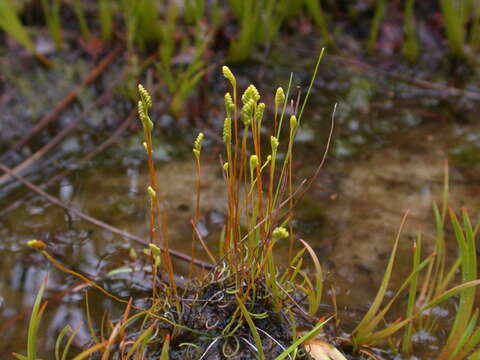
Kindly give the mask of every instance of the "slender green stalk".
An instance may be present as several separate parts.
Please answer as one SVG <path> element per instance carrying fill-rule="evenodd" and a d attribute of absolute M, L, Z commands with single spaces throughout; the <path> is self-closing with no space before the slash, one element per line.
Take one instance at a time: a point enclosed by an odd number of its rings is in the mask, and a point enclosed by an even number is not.
<path fill-rule="evenodd" d="M 419 45 L 416 34 L 414 12 L 415 0 L 407 0 L 405 4 L 404 17 L 404 26 L 405 40 L 403 48 L 403 52 L 407 59 L 412 63 L 417 62 L 419 54 Z"/>
<path fill-rule="evenodd" d="M 254 0 L 244 0 L 240 10 L 241 14 L 239 19 L 240 29 L 238 39 L 231 42 L 228 56 L 228 60 L 232 62 L 241 61 L 245 60 L 251 53 L 254 45 L 256 41 L 256 37 L 258 29 L 262 7 L 262 3 Z"/>
<path fill-rule="evenodd" d="M 408 210 L 402 219 L 400 227 L 398 231 L 390 257 L 388 264 L 383 277 L 381 285 L 374 300 L 371 305 L 368 311 L 354 330 L 353 333 L 355 336 L 361 338 L 363 333 L 365 333 L 367 328 L 371 326 L 371 322 L 378 311 L 384 298 L 390 279 L 393 269 L 394 261 L 400 238 L 401 232 L 405 223 L 406 219 L 408 215 Z"/>
<path fill-rule="evenodd" d="M 285 358 L 302 344 L 318 335 L 322 329 L 324 325 L 330 321 L 331 317 L 320 322 L 311 330 L 301 337 L 294 341 L 295 342 L 291 345 L 278 356 L 274 359 L 277 360 L 281 360 L 285 359 Z"/>
<path fill-rule="evenodd" d="M 386 0 L 376 0 L 376 6 L 370 29 L 370 33 L 367 45 L 367 49 L 370 54 L 373 54 L 375 50 L 379 31 L 381 22 L 383 18 L 386 4 Z"/>
<path fill-rule="evenodd" d="M 241 299 L 237 297 L 237 303 L 249 327 L 255 342 L 258 353 L 258 358 L 261 360 L 265 360 L 265 355 L 263 349 L 263 345 L 260 336 L 251 316 L 249 312 L 246 308 Z"/>
<path fill-rule="evenodd" d="M 11 1 L 12 0 L 2 0 L 0 3 L 0 26 L 6 33 L 17 41 L 31 52 L 35 53 L 35 48 L 31 40 L 25 27 L 23 26 L 18 17 Z"/>
<path fill-rule="evenodd" d="M 42 0 L 42 6 L 45 18 L 49 32 L 55 44 L 57 51 L 62 50 L 62 29 L 60 19 L 60 14 L 61 0 Z"/>
<path fill-rule="evenodd" d="M 31 318 L 29 324 L 28 332 L 27 357 L 28 360 L 37 360 L 37 343 L 38 331 L 41 320 L 43 314 L 45 309 L 46 303 L 42 306 L 41 305 L 42 298 L 43 296 L 48 279 L 46 276 L 41 285 L 34 303 L 32 310 Z"/>
<path fill-rule="evenodd" d="M 462 275 L 462 285 L 477 280 L 477 258 L 475 242 L 473 235 L 473 229 L 466 210 L 462 210 L 463 225 L 463 230 L 457 217 L 453 211 L 450 211 L 450 217 L 460 252 Z M 452 328 L 446 344 L 439 357 L 447 358 L 447 354 L 451 354 L 468 326 L 473 309 L 475 298 L 475 288 L 471 288 L 464 291 L 460 296 L 458 308 Z"/>
<path fill-rule="evenodd" d="M 448 44 L 452 55 L 462 58 L 465 56 L 465 46 L 466 32 L 464 22 L 464 17 L 467 9 L 465 9 L 466 1 L 462 0 L 440 0 L 441 7 L 444 23 L 446 36 L 448 40 Z"/>
<path fill-rule="evenodd" d="M 473 8 L 472 23 L 470 33 L 469 42 L 470 50 L 471 54 L 476 54 L 480 48 L 480 2 L 474 0 L 473 4 Z"/>
<path fill-rule="evenodd" d="M 143 144 L 147 153 L 148 163 L 148 169 L 150 181 L 149 193 L 152 203 L 152 211 L 150 212 L 151 240 L 154 245 L 159 245 L 156 242 L 157 226 L 160 227 L 161 242 L 162 264 L 169 277 L 170 284 L 176 299 L 176 303 L 178 308 L 180 307 L 178 298 L 176 297 L 177 289 L 171 259 L 168 251 L 169 247 L 168 231 L 166 211 L 163 208 L 161 211 L 159 203 L 164 203 L 162 194 L 159 191 L 158 182 L 153 157 L 153 146 L 152 135 L 153 123 L 149 117 L 148 110 L 152 105 L 152 101 L 150 95 L 142 85 L 138 86 L 141 99 L 138 104 L 138 110 L 140 119 L 143 127 L 145 140 Z"/>
<path fill-rule="evenodd" d="M 73 0 L 73 6 L 75 14 L 79 23 L 81 33 L 84 40 L 87 41 L 89 40 L 91 36 L 90 34 L 90 30 L 87 23 L 84 10 L 82 4 L 80 0 Z"/>
<path fill-rule="evenodd" d="M 109 42 L 112 38 L 113 30 L 113 12 L 112 7 L 111 0 L 99 0 L 99 16 L 101 28 L 102 39 Z"/>
<path fill-rule="evenodd" d="M 414 244 L 413 249 L 413 257 L 412 272 L 415 274 L 410 283 L 410 286 L 406 314 L 406 318 L 411 318 L 413 315 L 415 306 L 415 302 L 417 294 L 418 274 L 419 265 L 420 265 L 421 256 L 422 236 L 420 228 L 417 233 L 417 238 Z M 413 324 L 411 321 L 406 327 L 403 339 L 402 346 L 402 352 L 407 355 L 411 354 L 412 350 L 412 346 L 411 339 L 413 331 Z"/>
<path fill-rule="evenodd" d="M 20 360 L 37 360 L 37 347 L 38 331 L 41 320 L 46 307 L 47 303 L 41 304 L 43 296 L 48 280 L 48 275 L 43 280 L 38 291 L 32 310 L 30 319 L 29 323 L 27 339 L 27 354 L 26 356 L 14 353 L 13 355 Z"/>
<path fill-rule="evenodd" d="M 160 357 L 160 360 L 169 360 L 169 356 L 170 340 L 170 336 L 171 335 L 167 334 L 164 339 L 164 340 Z"/>
<path fill-rule="evenodd" d="M 335 42 L 329 31 L 327 22 L 325 14 L 321 6 L 321 1 L 317 0 L 305 0 L 305 3 L 309 11 L 320 30 L 323 39 L 327 47 L 335 52 L 337 49 Z"/>
<path fill-rule="evenodd" d="M 31 40 L 27 30 L 23 25 L 18 17 L 14 7 L 11 0 L 0 0 L 0 29 L 2 29 L 10 36 L 35 55 L 36 58 L 43 64 L 48 67 L 52 67 L 53 66 L 52 62 L 45 57 L 41 55 L 37 52 L 33 43 Z"/>
<path fill-rule="evenodd" d="M 205 12 L 205 1 L 203 0 L 185 0 L 185 18 L 187 23 L 192 24 L 196 24 L 204 16 Z"/>

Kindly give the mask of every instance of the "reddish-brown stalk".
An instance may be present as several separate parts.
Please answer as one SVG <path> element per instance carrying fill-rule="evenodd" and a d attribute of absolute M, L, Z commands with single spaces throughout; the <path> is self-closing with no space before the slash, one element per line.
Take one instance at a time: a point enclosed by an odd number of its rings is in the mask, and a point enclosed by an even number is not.
<path fill-rule="evenodd" d="M 160 212 L 159 201 L 163 202 L 161 194 L 158 190 L 158 186 L 155 168 L 153 158 L 153 149 L 151 133 L 148 130 L 146 133 L 147 137 L 146 139 L 148 159 L 148 167 L 151 186 L 155 193 L 153 203 L 154 215 L 157 220 L 158 218 L 160 223 L 162 246 L 161 251 L 163 260 L 162 262 L 169 277 L 169 281 L 175 294 L 177 293 L 176 284 L 173 272 L 173 268 L 170 256 L 168 251 L 169 249 L 168 237 L 166 219 L 166 215 L 164 211 Z M 154 239 L 156 239 L 156 229 L 154 228 Z M 150 224 L 154 226 L 156 224 Z M 156 245 L 154 241 L 151 241 Z"/>
<path fill-rule="evenodd" d="M 196 190 L 196 203 L 194 216 L 193 221 L 192 237 L 191 250 L 191 256 L 193 260 L 195 257 L 195 242 L 196 232 L 195 228 L 198 224 L 200 216 L 200 190 L 201 168 L 200 159 L 197 157 L 195 157 L 196 169 L 196 182 L 195 186 Z M 189 277 L 192 279 L 194 266 L 193 262 L 190 262 Z"/>
<path fill-rule="evenodd" d="M 256 170 L 257 180 L 258 202 L 258 213 L 256 217 L 263 218 L 263 189 L 261 173 L 261 166 L 262 162 L 261 153 L 261 146 L 260 144 L 261 140 L 260 133 L 260 129 L 256 121 L 255 116 L 252 120 L 252 134 L 254 145 L 254 151 L 258 158 L 258 165 Z M 262 235 L 265 235 L 265 229 L 263 229 Z"/>

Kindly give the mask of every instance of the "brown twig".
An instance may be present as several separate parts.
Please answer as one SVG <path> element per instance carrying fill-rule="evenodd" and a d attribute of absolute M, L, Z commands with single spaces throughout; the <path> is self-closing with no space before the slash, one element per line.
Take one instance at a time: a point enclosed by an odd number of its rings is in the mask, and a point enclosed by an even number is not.
<path fill-rule="evenodd" d="M 36 161 L 42 157 L 48 152 L 64 140 L 70 132 L 72 132 L 83 119 L 93 110 L 100 105 L 104 105 L 110 101 L 112 97 L 112 93 L 110 89 L 102 95 L 94 102 L 87 107 L 88 108 L 76 117 L 50 141 L 41 148 L 18 165 L 12 169 L 15 173 L 19 173 L 25 169 L 29 167 Z M 0 186 L 9 180 L 12 176 L 6 174 L 0 177 Z"/>
<path fill-rule="evenodd" d="M 59 181 L 74 171 L 80 168 L 89 161 L 96 156 L 113 144 L 115 141 L 131 123 L 134 118 L 137 110 L 133 109 L 126 118 L 117 129 L 113 132 L 109 138 L 94 150 L 82 158 L 78 161 L 72 166 L 57 174 L 44 183 L 39 186 L 41 189 L 45 190 Z M 14 202 L 5 208 L 0 211 L 0 217 L 4 216 L 10 212 L 18 208 L 25 200 L 21 199 Z"/>
<path fill-rule="evenodd" d="M 327 57 L 332 60 L 337 61 L 357 67 L 361 69 L 377 73 L 396 80 L 402 81 L 422 88 L 431 89 L 441 91 L 443 96 L 448 97 L 458 97 L 463 96 L 478 101 L 480 100 L 480 92 L 465 90 L 437 83 L 435 83 L 421 79 L 415 79 L 397 72 L 388 71 L 361 61 L 351 57 L 346 57 L 335 55 L 330 55 Z"/>
<path fill-rule="evenodd" d="M 75 100 L 83 88 L 85 87 L 97 79 L 105 70 L 117 57 L 123 47 L 118 46 L 103 59 L 96 67 L 91 70 L 82 83 L 68 93 L 57 105 L 53 110 L 48 113 L 21 139 L 10 147 L 0 158 L 2 162 L 8 155 L 24 146 L 33 137 L 61 114 L 63 110 Z"/>
<path fill-rule="evenodd" d="M 84 220 L 96 225 L 113 233 L 124 237 L 144 245 L 148 245 L 148 241 L 121 229 L 117 228 L 91 216 L 82 212 L 74 207 L 67 205 L 57 198 L 47 193 L 21 176 L 15 173 L 8 167 L 1 163 L 0 164 L 0 169 L 16 179 L 32 191 L 41 196 L 51 203 L 60 207 L 76 215 Z M 199 266 L 204 267 L 209 269 L 214 268 L 212 264 L 197 259 L 193 259 L 189 256 L 176 250 L 168 249 L 170 255 L 187 262 L 192 262 Z"/>

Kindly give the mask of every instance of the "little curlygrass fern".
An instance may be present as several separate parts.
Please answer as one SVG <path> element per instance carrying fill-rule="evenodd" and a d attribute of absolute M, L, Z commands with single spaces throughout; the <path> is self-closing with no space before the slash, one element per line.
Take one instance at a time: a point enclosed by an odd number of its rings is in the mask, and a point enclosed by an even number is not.
<path fill-rule="evenodd" d="M 279 345 L 285 356 L 297 351 L 299 346 L 319 332 L 324 323 L 317 318 L 323 287 L 323 275 L 319 261 L 312 248 L 303 240 L 296 241 L 290 224 L 292 200 L 296 193 L 292 186 L 292 168 L 294 140 L 313 81 L 308 90 L 300 114 L 290 116 L 288 139 L 283 147 L 280 139 L 282 124 L 290 91 L 290 83 L 286 93 L 277 89 L 275 96 L 275 119 L 281 118 L 277 125 L 271 119 L 258 89 L 253 85 L 248 86 L 239 97 L 236 77 L 228 67 L 223 67 L 223 73 L 232 90 L 224 96 L 226 117 L 223 132 L 226 161 L 223 167 L 227 191 L 227 218 L 222 237 L 219 260 L 212 254 L 197 228 L 200 219 L 201 167 L 204 133 L 198 133 L 192 148 L 196 168 L 195 209 L 192 225 L 193 241 L 198 241 L 212 262 L 216 264 L 211 271 L 192 280 L 189 287 L 181 287 L 188 295 L 181 295 L 175 279 L 173 265 L 170 258 L 165 205 L 154 163 L 153 134 L 154 123 L 149 115 L 154 102 L 146 88 L 139 84 L 138 113 L 143 130 L 143 147 L 147 156 L 147 169 L 150 182 L 146 190 L 150 204 L 150 243 L 145 252 L 151 260 L 152 291 L 146 306 L 138 307 L 132 299 L 127 300 L 110 293 L 97 283 L 61 264 L 47 250 L 46 244 L 34 239 L 28 244 L 39 251 L 56 267 L 63 272 L 78 277 L 107 297 L 125 305 L 125 313 L 121 320 L 105 330 L 105 325 L 100 325 L 100 334 L 96 334 L 87 306 L 87 322 L 92 338 L 92 347 L 82 352 L 77 358 L 85 358 L 94 353 L 102 353 L 101 358 L 105 360 L 117 355 L 121 358 L 141 358 L 140 354 L 161 353 L 160 358 L 167 360 L 172 347 L 179 345 L 174 341 L 181 333 L 204 334 L 190 324 L 183 314 L 196 303 L 183 302 L 184 297 L 198 297 L 205 288 L 211 288 L 232 304 L 232 312 L 223 319 L 225 325 L 209 339 L 210 345 L 202 349 L 204 357 L 215 343 L 221 340 L 223 351 L 228 353 L 227 344 L 235 339 L 238 347 L 233 353 L 239 353 L 241 343 L 254 350 L 260 359 L 268 359 L 264 347 L 266 341 L 271 341 L 272 336 L 259 322 L 264 320 L 273 321 L 288 321 L 290 329 L 296 329 L 300 312 L 311 321 L 313 329 L 305 336 L 297 336 L 296 330 L 292 331 L 292 346 Z M 276 263 L 273 254 L 275 246 L 290 239 L 302 249 L 293 257 L 289 267 L 284 269 Z M 66 326 L 57 340 L 56 355 L 63 360 L 77 331 Z M 312 258 L 315 267 L 313 279 L 302 268 L 305 251 Z M 282 161 L 281 172 L 275 170 L 275 163 L 279 161 L 277 151 L 289 152 Z M 162 342 L 152 341 L 161 331 L 164 337 Z M 200 306 L 210 305 L 211 297 L 200 301 Z M 288 191 L 278 191 L 273 198 L 274 189 L 283 189 L 288 182 Z M 39 315 L 37 319 L 31 331 L 37 331 Z M 206 321 L 206 330 L 209 334 L 213 329 Z M 316 75 L 323 51 L 314 70 Z M 265 123 L 271 134 L 266 134 Z M 168 275 L 166 280 L 160 273 Z"/>
<path fill-rule="evenodd" d="M 253 84 L 240 92 L 235 74 L 226 66 L 221 69 L 228 83 L 228 92 L 224 95 L 225 118 L 222 134 L 225 149 L 222 167 L 226 191 L 226 221 L 219 241 L 220 247 L 218 255 L 214 256 L 199 231 L 202 169 L 201 165 L 205 136 L 201 131 L 196 137 L 192 149 L 196 170 L 195 210 L 192 220 L 192 250 L 197 240 L 212 263 L 212 269 L 198 274 L 191 270 L 191 280 L 177 284 L 173 264 L 170 258 L 166 207 L 154 162 L 154 123 L 149 115 L 154 102 L 146 88 L 139 84 L 138 114 L 143 130 L 143 148 L 146 153 L 149 184 L 146 189 L 150 205 L 150 242 L 142 254 L 147 254 L 151 267 L 144 267 L 151 278 L 151 295 L 143 299 L 123 299 L 111 293 L 95 282 L 62 264 L 54 258 L 43 241 L 33 240 L 27 244 L 40 252 L 60 271 L 78 278 L 102 294 L 125 306 L 122 318 L 107 325 L 107 317 L 103 317 L 99 329 L 94 329 L 87 298 L 87 323 L 91 336 L 91 347 L 74 356 L 74 360 L 97 358 L 141 359 L 150 356 L 166 360 L 172 352 L 195 350 L 200 359 L 208 358 L 212 349 L 218 348 L 228 358 L 241 354 L 242 346 L 253 351 L 259 359 L 269 359 L 265 345 L 274 343 L 278 348 L 274 359 L 296 358 L 306 341 L 316 341 L 327 320 L 318 317 L 322 301 L 324 276 L 320 262 L 313 248 L 295 234 L 293 206 L 300 189 L 293 186 L 293 167 L 295 137 L 304 120 L 304 112 L 323 53 L 322 49 L 302 105 L 290 110 L 289 122 L 282 131 L 283 122 L 290 99 L 292 76 L 286 91 L 278 87 L 274 95 L 274 108 L 269 112 L 260 92 Z M 397 343 L 402 345 L 398 350 L 407 356 L 416 352 L 411 338 L 417 330 L 427 328 L 433 331 L 438 327 L 430 309 L 458 296 L 458 307 L 446 341 L 439 353 L 439 360 L 478 359 L 480 340 L 479 311 L 474 301 L 478 284 L 476 238 L 480 230 L 480 223 L 473 224 L 466 209 L 462 209 L 460 217 L 448 208 L 448 168 L 446 166 L 442 205 L 432 205 L 436 229 L 435 254 L 422 257 L 422 234 L 419 228 L 414 246 L 411 271 L 391 297 L 387 296 L 407 212 L 403 218 L 379 289 L 367 312 L 350 335 L 336 340 L 358 353 L 371 354 L 371 347 Z M 46 305 L 41 303 L 47 280 L 40 287 L 33 309 L 28 332 L 27 355 L 14 354 L 19 360 L 36 360 L 38 328 Z M 57 338 L 55 352 L 56 359 L 65 360 L 78 329 L 66 326 Z M 388 321 L 390 310 L 403 294 L 408 294 L 405 317 L 392 323 Z M 459 253 L 452 265 L 447 260 L 447 234 L 445 227 L 449 220 Z M 291 250 L 287 267 L 279 266 L 274 257 L 275 247 L 289 241 Z M 289 343 L 280 343 L 268 331 L 270 326 L 290 327 Z M 201 326 L 202 313 L 208 314 L 207 308 L 220 318 L 213 325 L 208 318 Z M 313 263 L 311 272 L 304 271 L 303 267 L 307 253 Z M 297 328 L 301 325 L 310 327 L 304 335 Z M 336 351 L 332 358 L 343 359 Z M 139 256 L 136 251 L 131 251 L 133 259 Z"/>

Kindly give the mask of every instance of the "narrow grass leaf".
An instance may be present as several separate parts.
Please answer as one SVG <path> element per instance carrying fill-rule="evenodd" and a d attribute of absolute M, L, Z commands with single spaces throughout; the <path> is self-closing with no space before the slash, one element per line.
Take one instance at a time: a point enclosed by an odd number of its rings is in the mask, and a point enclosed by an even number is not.
<path fill-rule="evenodd" d="M 468 283 L 477 279 L 477 271 L 475 242 L 473 238 L 473 231 L 467 214 L 465 210 L 462 211 L 465 233 L 462 229 L 456 214 L 450 209 L 450 216 L 452 225 L 460 252 L 462 273 L 462 283 Z M 470 288 L 461 293 L 458 309 L 456 313 L 455 319 L 448 338 L 447 343 L 442 353 L 450 353 L 456 345 L 468 324 L 474 304 L 475 296 L 475 288 Z"/>
<path fill-rule="evenodd" d="M 41 308 L 41 303 L 42 299 L 48 279 L 47 275 L 42 282 L 36 297 L 33 308 L 29 324 L 28 332 L 27 349 L 27 360 L 37 360 L 37 347 L 36 343 L 38 335 L 38 330 L 43 312 L 47 303 L 45 303 Z"/>
<path fill-rule="evenodd" d="M 367 313 L 360 322 L 354 330 L 353 333 L 359 335 L 364 331 L 364 328 L 368 326 L 370 322 L 378 311 L 383 301 L 392 272 L 396 253 L 398 247 L 400 236 L 402 230 L 409 212 L 407 211 L 404 216 L 401 222 L 394 244 L 386 270 L 380 287 L 374 300 Z"/>
<path fill-rule="evenodd" d="M 162 352 L 161 350 L 160 360 L 169 360 L 169 356 L 170 340 L 170 336 L 168 333 L 166 336 L 165 334 L 164 342 L 162 346 Z"/>
<path fill-rule="evenodd" d="M 310 307 L 310 315 L 314 315 L 317 312 L 321 302 L 322 293 L 323 289 L 323 275 L 321 266 L 317 256 L 311 246 L 306 242 L 302 239 L 299 239 L 307 250 L 313 261 L 315 269 L 315 286 L 313 290 L 315 295 L 313 296 L 314 302 Z"/>
<path fill-rule="evenodd" d="M 97 352 L 106 347 L 107 343 L 108 342 L 103 342 L 98 344 L 97 344 L 86 350 L 75 356 L 72 360 L 83 360 L 89 358 L 90 358 L 91 355 Z"/>
<path fill-rule="evenodd" d="M 465 330 L 458 341 L 451 355 L 454 358 L 458 355 L 460 351 L 464 350 L 464 346 L 467 342 L 474 331 L 476 327 L 478 319 L 478 309 L 476 309 L 476 310 L 472 316 Z M 461 357 L 459 355 L 458 358 L 460 358 Z M 461 356 L 462 359 L 464 357 L 462 356 Z"/>
<path fill-rule="evenodd" d="M 71 334 L 67 341 L 64 348 L 61 360 L 67 360 L 67 356 L 71 345 L 73 340 L 79 331 L 80 330 L 80 326 L 78 326 L 75 330 L 71 330 Z"/>
<path fill-rule="evenodd" d="M 69 324 L 62 329 L 57 338 L 55 345 L 55 358 L 56 360 L 60 360 L 60 346 L 63 339 L 66 335 L 68 332 L 72 332 L 73 330 Z"/>
<path fill-rule="evenodd" d="M 304 335 L 295 341 L 286 349 L 278 356 L 274 359 L 277 360 L 282 360 L 286 358 L 289 354 L 296 350 L 301 345 L 305 342 L 315 337 L 322 329 L 325 324 L 333 318 L 331 317 L 330 317 L 325 320 L 317 324 L 314 328 Z"/>
<path fill-rule="evenodd" d="M 6 33 L 17 41 L 31 52 L 35 52 L 34 46 L 25 28 L 19 19 L 16 13 L 11 0 L 2 0 L 0 3 L 0 26 Z"/>
<path fill-rule="evenodd" d="M 416 242 L 414 246 L 413 263 L 412 267 L 415 274 L 410 283 L 409 295 L 408 300 L 406 314 L 406 319 L 412 317 L 414 309 L 417 292 L 418 276 L 418 270 L 420 262 L 421 254 L 421 243 L 422 237 L 419 229 Z M 405 331 L 402 343 L 402 352 L 405 354 L 410 354 L 412 350 L 411 339 L 413 331 L 413 325 L 410 321 Z"/>
<path fill-rule="evenodd" d="M 463 283 L 446 291 L 440 295 L 436 297 L 429 302 L 420 309 L 420 312 L 423 312 L 435 306 L 464 291 L 469 289 L 480 285 L 480 280 L 473 280 L 475 281 L 470 281 L 466 283 Z"/>
<path fill-rule="evenodd" d="M 130 359 L 138 348 L 143 344 L 147 343 L 150 339 L 152 335 L 155 324 L 153 324 L 143 332 L 137 339 L 131 347 L 128 353 L 127 354 L 126 359 Z"/>
<path fill-rule="evenodd" d="M 240 309 L 248 324 L 255 342 L 260 360 L 265 360 L 265 356 L 261 339 L 257 329 L 254 323 L 250 314 L 243 303 L 240 298 L 236 294 L 236 299 Z"/>

